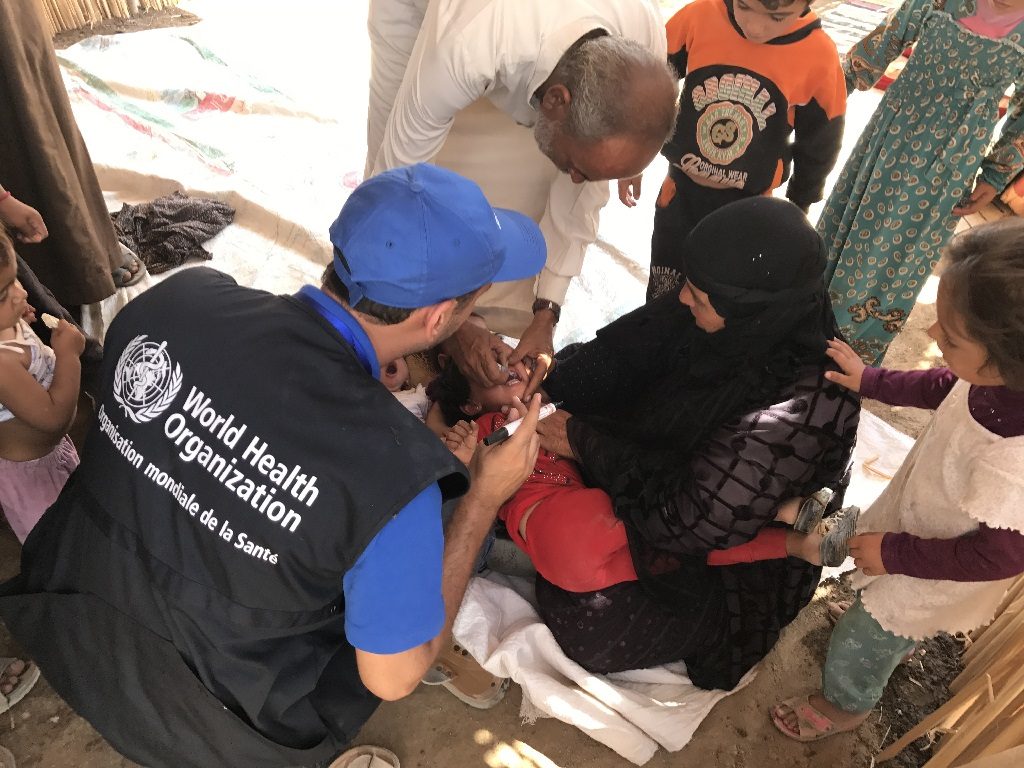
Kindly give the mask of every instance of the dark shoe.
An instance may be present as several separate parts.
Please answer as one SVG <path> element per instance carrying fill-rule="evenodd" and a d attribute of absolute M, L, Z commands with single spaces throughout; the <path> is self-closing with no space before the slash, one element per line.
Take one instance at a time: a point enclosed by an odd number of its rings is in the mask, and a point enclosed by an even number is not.
<path fill-rule="evenodd" d="M 827 531 L 823 536 L 819 546 L 822 565 L 832 567 L 840 567 L 849 555 L 849 541 L 855 535 L 860 512 L 859 507 L 851 506 L 843 509 L 838 513 L 824 522 L 828 527 Z"/>

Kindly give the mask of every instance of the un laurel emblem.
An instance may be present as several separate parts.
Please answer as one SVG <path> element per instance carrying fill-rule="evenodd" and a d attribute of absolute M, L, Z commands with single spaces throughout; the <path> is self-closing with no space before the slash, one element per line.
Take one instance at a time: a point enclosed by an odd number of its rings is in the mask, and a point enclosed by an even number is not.
<path fill-rule="evenodd" d="M 120 356 L 114 374 L 114 398 L 130 419 L 139 424 L 151 421 L 165 411 L 174 400 L 181 388 L 183 379 L 179 364 L 173 364 L 166 350 L 166 342 L 156 343 L 148 340 L 146 335 L 139 335 L 130 342 Z"/>

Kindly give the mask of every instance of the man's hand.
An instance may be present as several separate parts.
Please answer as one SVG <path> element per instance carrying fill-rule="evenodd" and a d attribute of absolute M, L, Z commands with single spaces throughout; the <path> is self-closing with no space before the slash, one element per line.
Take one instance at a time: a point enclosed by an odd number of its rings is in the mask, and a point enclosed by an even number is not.
<path fill-rule="evenodd" d="M 830 339 L 828 343 L 827 355 L 841 368 L 843 372 L 826 371 L 825 376 L 828 380 L 836 383 L 854 392 L 860 392 L 864 370 L 867 366 L 856 352 L 845 342 L 839 339 Z"/>
<path fill-rule="evenodd" d="M 571 414 L 563 410 L 557 410 L 538 423 L 537 430 L 540 436 L 540 445 L 544 450 L 566 458 L 577 459 L 571 448 L 567 434 L 567 422 Z"/>
<path fill-rule="evenodd" d="M 618 196 L 621 202 L 627 207 L 635 207 L 641 195 L 642 179 L 642 174 L 631 178 L 618 180 Z"/>
<path fill-rule="evenodd" d="M 442 438 L 447 448 L 464 464 L 469 465 L 474 455 L 478 443 L 477 439 L 478 433 L 476 424 L 464 420 L 456 423 Z"/>
<path fill-rule="evenodd" d="M 509 364 L 513 365 L 525 359 L 531 359 L 533 363 L 533 370 L 523 397 L 528 400 L 540 387 L 552 364 L 553 358 L 553 338 L 555 323 L 554 313 L 546 308 L 534 313 L 534 318 L 523 334 L 517 347 L 508 359 Z"/>
<path fill-rule="evenodd" d="M 514 494 L 530 475 L 535 465 L 540 445 L 540 438 L 536 431 L 541 400 L 540 396 L 534 396 L 527 407 L 517 402 L 516 407 L 527 412 L 522 423 L 512 436 L 500 444 L 492 446 L 480 445 L 476 450 L 470 469 L 472 481 L 468 495 L 482 508 L 497 512 L 498 507 Z"/>
<path fill-rule="evenodd" d="M 11 195 L 4 200 L 0 202 L 0 220 L 16 232 L 18 240 L 25 243 L 37 243 L 48 237 L 48 231 L 39 212 Z"/>
<path fill-rule="evenodd" d="M 443 351 L 450 355 L 454 363 L 465 376 L 482 387 L 489 387 L 505 383 L 508 378 L 507 365 L 513 352 L 511 348 L 488 330 L 467 321 L 451 337 L 442 344 Z"/>
<path fill-rule="evenodd" d="M 972 214 L 991 203 L 995 198 L 998 193 L 997 189 L 989 183 L 979 180 L 976 184 L 972 192 L 965 202 L 967 204 L 955 206 L 952 213 L 957 216 L 964 216 Z"/>
<path fill-rule="evenodd" d="M 863 571 L 866 576 L 879 576 L 887 573 L 883 563 L 881 553 L 883 533 L 867 533 L 852 537 L 849 542 L 850 555 L 854 558 L 855 566 Z"/>

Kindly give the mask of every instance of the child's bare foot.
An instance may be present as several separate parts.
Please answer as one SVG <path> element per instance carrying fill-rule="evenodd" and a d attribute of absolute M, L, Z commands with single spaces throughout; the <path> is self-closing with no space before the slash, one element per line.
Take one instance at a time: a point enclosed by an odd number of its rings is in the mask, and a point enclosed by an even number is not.
<path fill-rule="evenodd" d="M 817 533 L 803 534 L 794 530 L 786 531 L 786 549 L 789 556 L 798 558 L 815 565 L 821 565 L 820 545 L 822 540 L 822 535 Z"/>
<path fill-rule="evenodd" d="M 772 721 L 783 734 L 798 741 L 804 742 L 815 741 L 840 733 L 854 730 L 866 719 L 870 712 L 856 713 L 845 712 L 827 701 L 820 692 L 809 695 L 794 697 L 778 704 L 771 710 Z"/>

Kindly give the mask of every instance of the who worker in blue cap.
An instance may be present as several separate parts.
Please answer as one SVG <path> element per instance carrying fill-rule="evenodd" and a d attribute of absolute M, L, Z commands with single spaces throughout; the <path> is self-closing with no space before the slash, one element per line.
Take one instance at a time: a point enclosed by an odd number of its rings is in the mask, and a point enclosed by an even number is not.
<path fill-rule="evenodd" d="M 458 329 L 489 284 L 536 275 L 546 261 L 538 226 L 521 214 L 492 208 L 474 183 L 438 167 L 419 165 L 386 172 L 357 187 L 329 231 L 335 254 L 319 289 L 308 285 L 290 297 L 239 287 L 231 277 L 206 267 L 183 270 L 143 294 L 124 308 L 108 330 L 101 406 L 80 467 L 25 543 L 21 575 L 0 587 L 0 615 L 60 695 L 126 757 L 152 768 L 325 766 L 349 743 L 380 701 L 408 695 L 430 667 L 453 623 L 478 549 L 501 504 L 530 473 L 539 445 L 534 429 L 539 403 L 532 403 L 523 427 L 503 445 L 478 451 L 471 473 L 377 381 L 381 363 L 436 345 Z M 441 502 L 459 498 L 447 535 L 442 535 Z"/>

